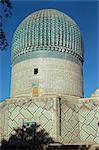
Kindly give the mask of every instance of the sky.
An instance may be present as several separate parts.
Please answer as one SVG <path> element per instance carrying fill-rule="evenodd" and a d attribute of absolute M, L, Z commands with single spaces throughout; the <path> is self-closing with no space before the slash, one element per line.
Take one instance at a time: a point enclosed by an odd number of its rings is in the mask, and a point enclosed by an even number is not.
<path fill-rule="evenodd" d="M 0 101 L 2 101 L 5 99 L 10 97 L 10 91 L 11 85 L 10 87 L 11 77 L 11 46 L 13 35 L 17 27 L 25 17 L 26 17 L 30 14 L 38 10 L 46 8 L 50 8 L 57 9 L 63 12 L 68 15 L 73 19 L 74 19 L 79 26 L 83 37 L 84 43 L 84 57 L 83 72 L 83 76 L 84 84 L 83 82 L 84 90 L 84 95 L 85 97 L 89 97 L 98 87 L 99 89 L 99 82 L 98 78 L 99 74 L 99 68 L 98 70 L 99 65 L 98 58 L 99 60 L 99 56 L 98 47 L 99 49 L 98 42 L 98 8 L 99 6 L 98 1 L 92 0 L 94 1 L 74 0 L 63 0 L 65 1 L 60 0 L 54 1 L 50 0 L 43 0 L 45 1 L 39 0 L 40 1 L 36 0 L 37 1 L 31 0 L 13 0 L 12 3 L 13 7 L 12 12 L 13 13 L 12 17 L 6 18 L 3 21 L 3 28 L 6 34 L 7 39 L 9 45 L 7 51 L 0 51 Z"/>

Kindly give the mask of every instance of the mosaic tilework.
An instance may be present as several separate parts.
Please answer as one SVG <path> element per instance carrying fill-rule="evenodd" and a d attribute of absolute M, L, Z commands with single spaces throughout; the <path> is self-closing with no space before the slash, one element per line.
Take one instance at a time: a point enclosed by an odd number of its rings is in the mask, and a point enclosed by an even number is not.
<path fill-rule="evenodd" d="M 80 130 L 80 137 L 82 141 L 86 141 L 94 143 L 98 143 L 99 145 L 99 134 L 98 129 L 99 131 L 98 127 L 99 128 L 98 124 L 99 120 L 99 102 L 95 100 L 94 100 L 90 102 L 87 99 L 80 108 L 79 113 Z"/>
<path fill-rule="evenodd" d="M 23 121 L 26 122 L 37 122 L 38 124 L 42 124 L 40 125 L 48 131 L 46 132 L 52 132 L 52 109 L 53 101 L 49 100 L 50 101 L 37 101 L 27 102 L 21 103 L 21 102 L 18 104 L 10 104 L 9 107 L 9 111 L 8 126 L 9 124 L 8 132 L 9 134 L 12 133 L 13 129 L 13 127 L 17 127 L 21 125 L 22 125 Z"/>
<path fill-rule="evenodd" d="M 68 100 L 63 99 L 62 101 L 61 99 L 61 107 L 60 105 L 61 111 L 61 119 L 60 126 L 61 132 L 60 130 L 60 135 L 62 138 L 62 142 L 65 143 L 69 143 L 67 144 L 72 143 L 77 143 L 75 142 L 80 141 L 80 136 L 79 121 L 79 112 L 78 114 L 79 109 L 76 109 L 78 108 L 74 105 L 76 104 L 72 104 L 67 101 Z"/>
<path fill-rule="evenodd" d="M 61 106 L 61 113 L 60 134 L 62 138 L 61 140 L 66 143 L 76 143 L 80 141 L 90 143 L 95 143 L 99 144 L 99 131 L 98 127 L 99 115 L 99 104 L 98 100 L 94 99 L 96 100 L 92 99 L 90 102 L 88 99 L 83 100 L 82 98 L 81 102 L 79 99 L 75 104 L 72 100 L 72 102 L 65 101 L 67 100 L 62 100 L 61 103 L 60 108 Z"/>
<path fill-rule="evenodd" d="M 26 60 L 31 56 L 35 57 L 35 51 L 45 51 L 54 51 L 62 53 L 64 57 L 67 52 L 66 58 L 68 58 L 68 59 L 76 62 L 77 63 L 80 61 L 82 64 L 83 62 L 83 47 L 82 38 L 78 25 L 68 16 L 63 13 L 53 9 L 44 9 L 46 10 L 41 10 L 36 12 L 25 18 L 21 24 L 18 27 L 14 35 L 12 47 L 12 61 L 13 65 L 23 60 L 23 59 Z M 54 53 L 54 57 L 57 58 L 57 55 L 59 58 L 59 53 Z M 49 54 L 45 53 L 45 56 L 49 56 Z M 39 54 L 38 57 L 40 57 Z M 75 61 L 78 60 L 80 60 L 79 61 Z M 31 55 L 28 54 L 30 53 Z M 60 57 L 61 59 L 61 54 Z"/>
<path fill-rule="evenodd" d="M 36 122 L 42 126 L 55 140 L 55 141 L 60 142 L 67 144 L 85 143 L 94 144 L 99 144 L 99 128 L 98 124 L 99 120 L 99 100 L 97 97 L 93 98 L 85 98 L 79 99 L 79 97 L 71 96 L 67 95 L 63 96 L 59 95 L 61 96 L 47 96 L 30 98 L 30 97 L 19 98 L 11 99 L 7 100 L 1 104 L 0 108 L 0 119 L 1 117 L 0 124 L 0 138 L 3 137 L 8 138 L 13 132 L 13 128 L 20 126 L 22 126 L 23 122 Z"/>
<path fill-rule="evenodd" d="M 3 106 L 3 111 L 4 111 L 2 119 L 4 120 L 1 123 L 0 121 L 0 125 L 2 125 L 2 135 L 0 134 L 3 137 L 7 138 L 12 134 L 14 133 L 13 128 L 18 128 L 16 127 L 22 126 L 23 122 L 36 122 L 36 123 L 41 125 L 41 127 L 45 129 L 52 137 L 56 138 L 56 133 L 57 131 L 55 130 L 57 125 L 56 116 L 57 116 L 56 113 L 58 113 L 54 110 L 56 110 L 56 98 L 52 97 L 46 98 L 34 98 L 32 99 L 28 97 L 26 99 L 26 97 L 24 98 L 20 98 L 8 100 L 2 104 Z M 0 116 L 1 118 L 1 113 Z M 6 107 L 7 105 L 7 109 Z"/>
<path fill-rule="evenodd" d="M 4 133 L 3 124 L 4 126 L 4 110 L 2 109 L 0 109 L 0 142 Z"/>

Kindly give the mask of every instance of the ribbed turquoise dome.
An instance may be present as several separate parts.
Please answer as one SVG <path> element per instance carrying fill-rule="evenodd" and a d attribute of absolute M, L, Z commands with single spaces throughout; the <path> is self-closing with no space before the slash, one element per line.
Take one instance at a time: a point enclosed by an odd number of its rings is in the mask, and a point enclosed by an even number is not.
<path fill-rule="evenodd" d="M 24 19 L 20 25 L 19 25 L 14 34 L 12 48 L 12 64 L 15 64 L 21 61 L 33 58 L 42 57 L 54 57 L 61 58 L 76 62 L 77 63 L 83 63 L 83 50 L 81 34 L 79 28 L 75 22 L 69 17 L 63 13 L 59 11 L 52 9 L 45 9 L 43 10 L 38 11 L 34 13 L 33 13 Z"/>

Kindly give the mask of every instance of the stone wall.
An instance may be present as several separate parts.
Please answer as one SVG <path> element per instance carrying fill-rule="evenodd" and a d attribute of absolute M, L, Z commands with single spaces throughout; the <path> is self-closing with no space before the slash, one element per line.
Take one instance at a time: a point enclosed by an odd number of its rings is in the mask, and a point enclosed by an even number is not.
<path fill-rule="evenodd" d="M 4 127 L 3 129 L 4 125 L 4 111 L 2 107 L 0 105 L 0 142 L 2 138 L 4 133 Z"/>
<path fill-rule="evenodd" d="M 79 120 L 77 112 L 74 110 L 73 109 L 71 103 L 69 102 L 70 98 L 70 96 L 64 97 L 56 96 L 52 95 L 54 96 L 33 97 L 35 98 L 25 97 L 15 98 L 7 100 L 2 104 L 3 112 L 3 124 L 1 123 L 3 126 L 3 137 L 8 138 L 13 132 L 14 131 L 13 128 L 18 128 L 16 127 L 22 126 L 23 122 L 36 122 L 36 123 L 41 125 L 41 127 L 45 129 L 50 135 L 50 136 L 54 138 L 54 140 L 58 142 L 69 143 L 77 142 L 78 138 L 79 140 L 79 135 L 75 133 L 80 133 L 79 128 Z M 71 135 L 73 137 L 76 135 L 76 136 L 75 141 L 72 137 L 71 139 Z M 72 100 L 74 100 L 78 97 L 72 97 Z M 74 122 L 73 124 L 71 123 Z"/>
<path fill-rule="evenodd" d="M 23 123 L 34 122 L 41 125 L 41 127 L 45 129 L 55 141 L 60 142 L 66 144 L 77 144 L 82 143 L 87 144 L 85 143 L 94 144 L 99 144 L 99 128 L 98 124 L 99 118 L 99 99 L 97 98 L 86 98 L 79 99 L 79 97 L 72 96 L 66 95 L 56 95 L 58 96 L 52 95 L 44 95 L 46 96 L 32 97 L 25 97 L 15 98 L 9 99 L 0 104 L 0 138 L 8 138 L 13 132 L 13 128 L 18 128 L 16 127 L 22 126 Z"/>
<path fill-rule="evenodd" d="M 77 107 L 77 101 L 75 104 L 75 98 L 77 99 L 77 97 L 71 97 L 67 96 L 68 97 L 62 98 L 61 103 L 61 115 L 60 126 L 61 124 L 60 128 L 61 132 L 60 133 L 61 139 L 63 143 L 72 144 L 77 142 L 80 141 L 80 134 L 79 119 L 79 109 Z"/>
<path fill-rule="evenodd" d="M 49 134 L 50 132 L 50 136 L 56 139 L 57 133 L 57 115 L 55 110 L 57 106 L 56 99 L 57 98 L 52 97 L 34 98 L 32 99 L 28 97 L 23 98 L 11 99 L 5 101 L 2 105 L 3 109 L 3 118 L 2 116 L 3 122 L 0 123 L 1 126 L 2 124 L 2 132 L 3 130 L 2 137 L 8 138 L 13 132 L 15 127 L 16 128 L 19 127 L 23 125 L 23 123 L 27 122 L 36 122 L 36 123 L 41 125 L 41 127 L 45 129 Z M 1 118 L 1 113 L 0 116 Z"/>
<path fill-rule="evenodd" d="M 99 124 L 98 126 L 99 118 L 99 99 L 95 97 L 96 98 L 87 98 L 77 99 L 77 97 L 68 96 L 64 96 L 66 97 L 61 99 L 60 108 L 61 108 L 60 111 L 61 116 L 60 123 L 60 139 L 61 139 L 63 143 L 73 144 L 74 143 L 86 143 L 95 144 L 95 143 L 99 144 Z"/>
<path fill-rule="evenodd" d="M 21 62 L 17 64 L 12 67 L 12 72 L 11 91 L 11 97 L 26 95 L 31 96 L 33 85 L 35 86 L 35 84 L 38 88 L 39 95 L 46 94 L 66 94 L 73 95 L 77 96 L 82 97 L 83 93 L 83 89 L 82 72 L 82 66 L 79 65 L 71 61 L 68 61 L 64 59 L 52 58 L 36 58 Z M 35 75 L 34 72 L 34 68 L 38 68 L 38 74 Z"/>
<path fill-rule="evenodd" d="M 99 102 L 98 98 L 96 101 L 96 98 L 91 98 L 89 99 L 85 98 L 87 99 L 83 99 L 83 101 L 81 101 L 79 105 L 80 105 L 79 110 L 79 114 L 80 130 L 80 135 L 81 141 L 85 141 L 93 143 L 98 143 L 99 145 L 99 124 L 98 126 L 99 118 Z"/>

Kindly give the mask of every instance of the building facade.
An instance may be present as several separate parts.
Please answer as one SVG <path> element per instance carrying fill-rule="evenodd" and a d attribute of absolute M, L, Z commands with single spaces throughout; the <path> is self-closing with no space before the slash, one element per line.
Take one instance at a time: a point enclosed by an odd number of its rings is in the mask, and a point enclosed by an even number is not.
<path fill-rule="evenodd" d="M 11 92 L 11 98 L 6 100 L 0 104 L 0 116 L 1 120 L 0 127 L 1 138 L 8 138 L 13 131 L 13 127 L 22 126 L 23 122 L 35 122 L 39 124 L 53 137 L 55 141 L 60 142 L 67 144 L 73 144 L 81 142 L 98 143 L 99 145 L 99 133 L 98 129 L 99 109 L 99 90 L 97 90 L 95 94 L 93 94 L 91 98 L 83 98 L 83 75 L 82 68 L 84 59 L 83 44 L 82 36 L 79 28 L 77 24 L 68 16 L 61 12 L 57 10 L 51 9 L 45 9 L 36 12 L 32 14 L 25 18 L 15 31 L 13 39 L 12 48 L 12 69 Z"/>

